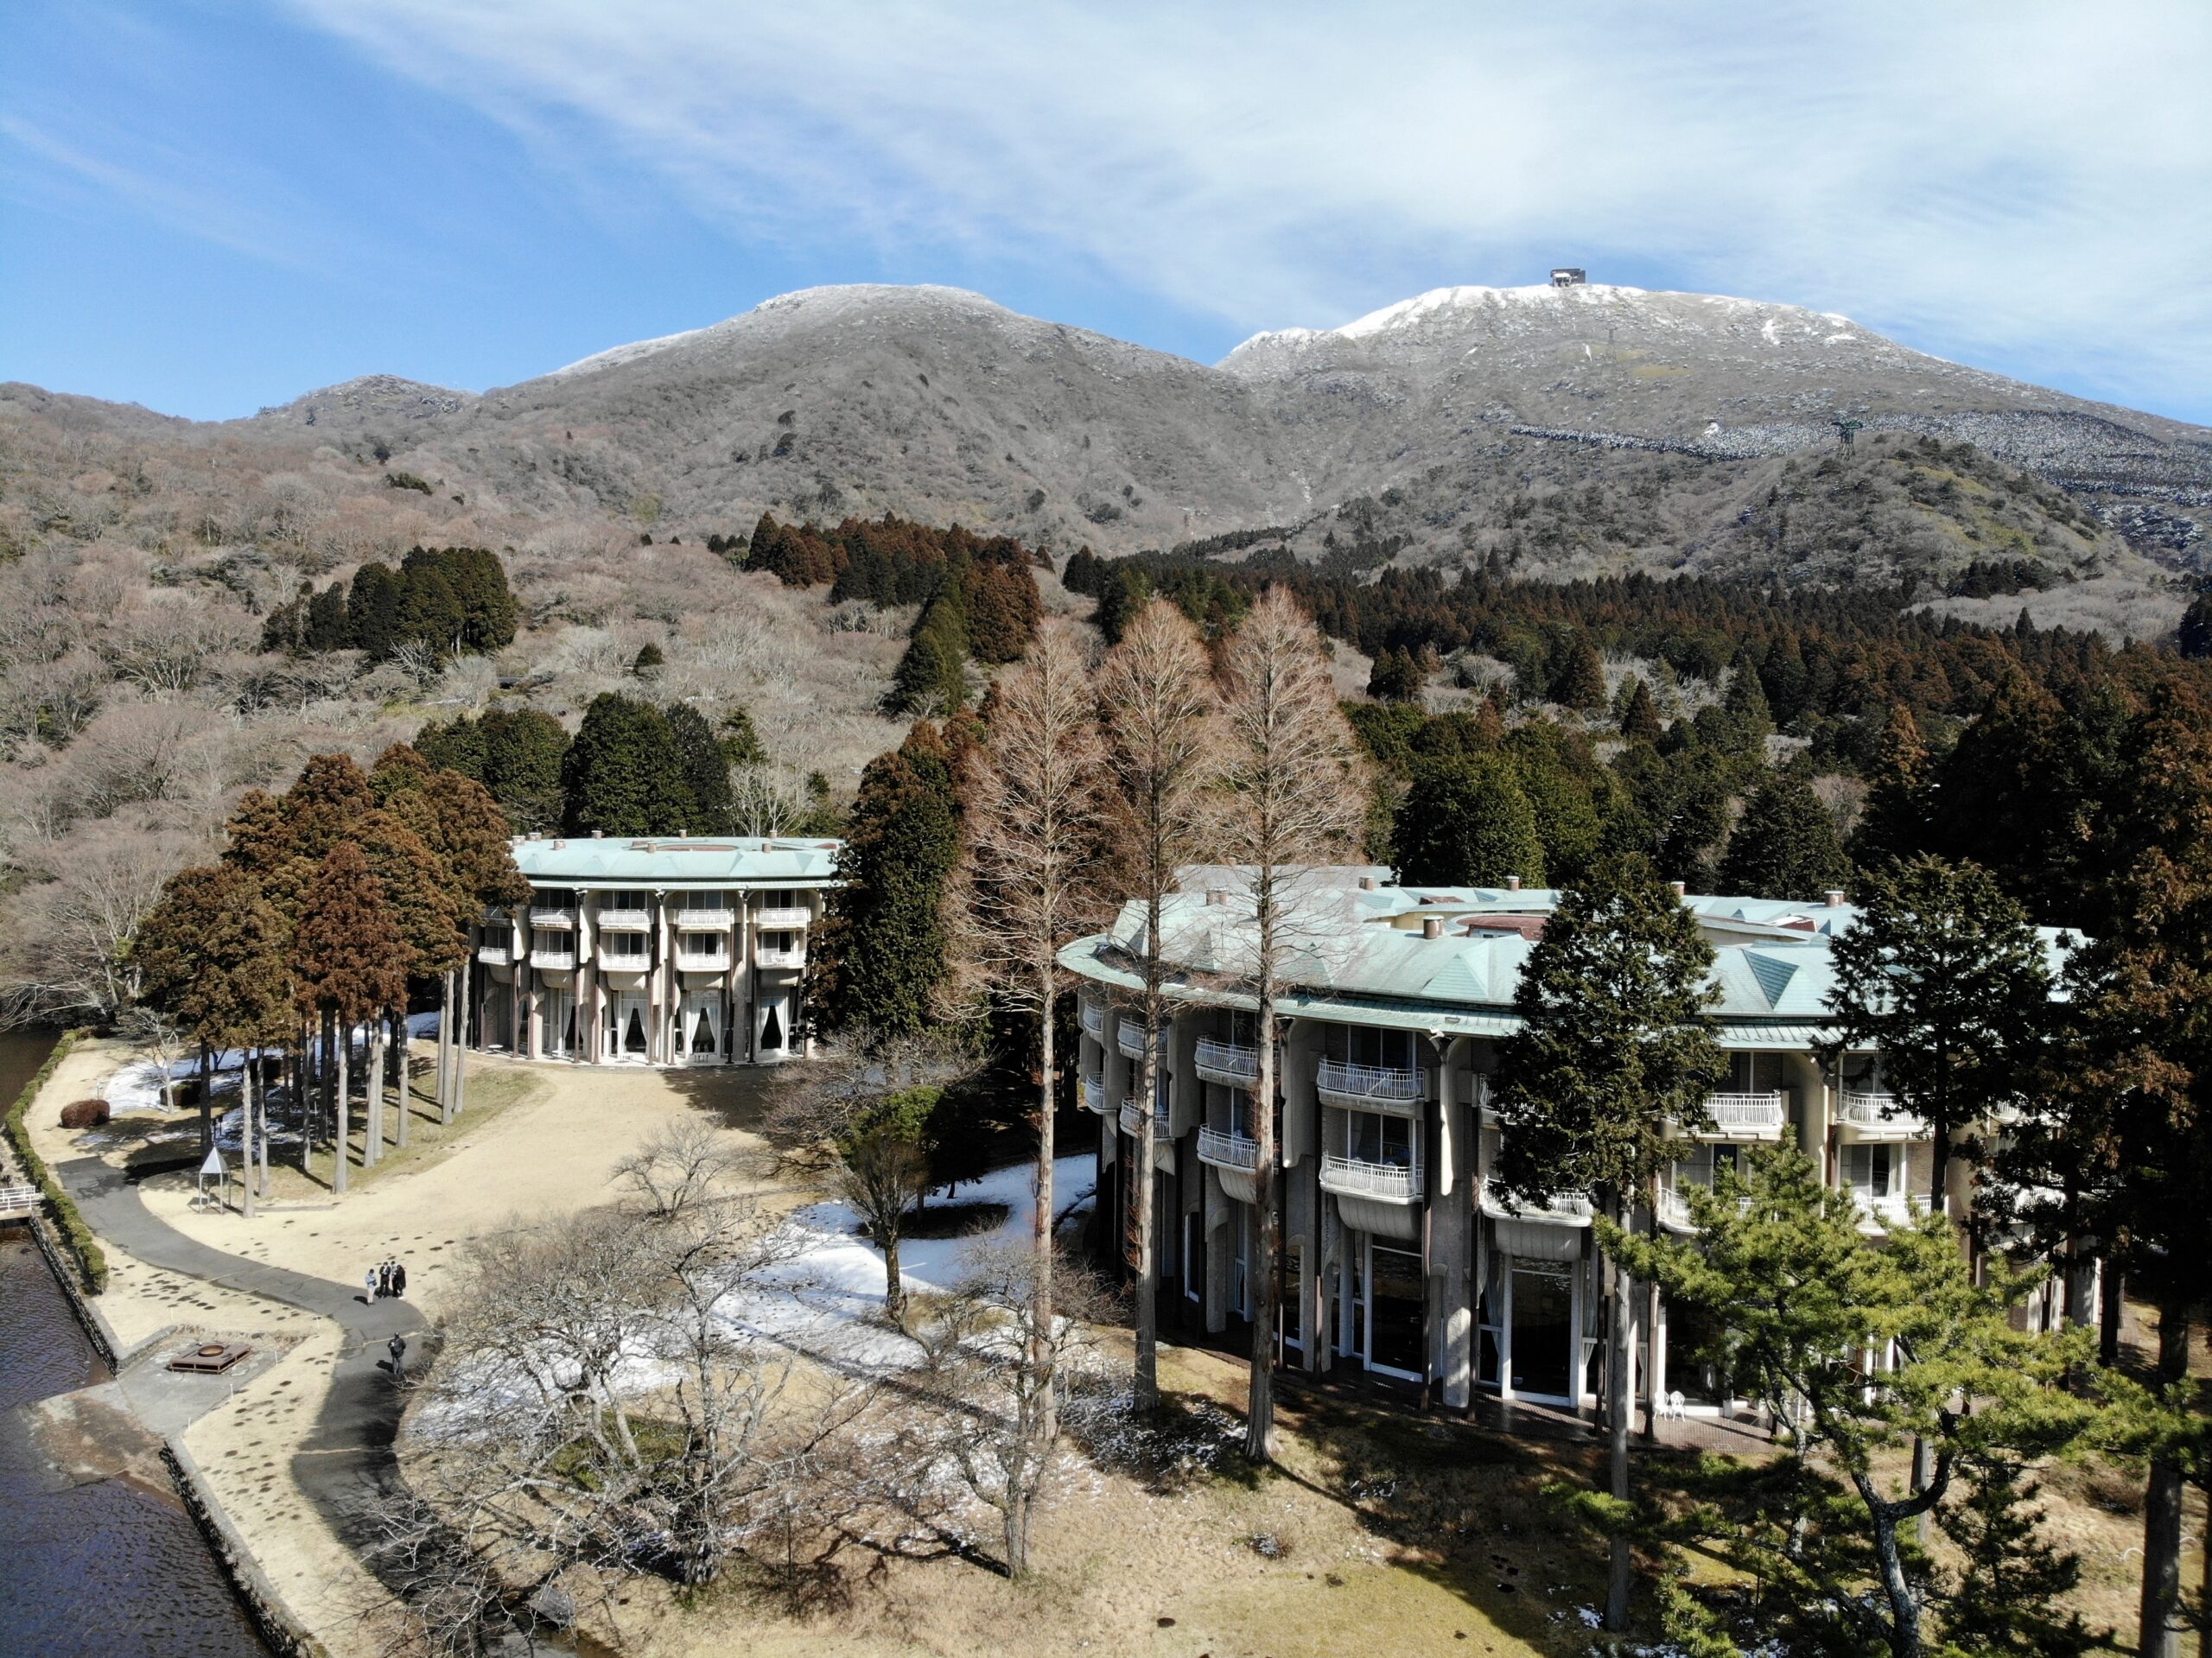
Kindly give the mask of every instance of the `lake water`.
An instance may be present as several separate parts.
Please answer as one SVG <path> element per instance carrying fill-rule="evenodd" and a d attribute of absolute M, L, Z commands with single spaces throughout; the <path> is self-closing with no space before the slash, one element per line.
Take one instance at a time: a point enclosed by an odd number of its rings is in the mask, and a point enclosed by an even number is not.
<path fill-rule="evenodd" d="M 194 1524 L 176 1501 L 120 1478 L 66 1488 L 37 1452 L 15 1407 L 108 1379 L 110 1373 L 86 1337 L 43 1256 L 19 1228 L 0 1236 L 0 1654 L 22 1658 L 265 1658 L 266 1649 L 229 1591 Z M 10 1103 L 51 1050 L 50 1033 L 0 1032 L 0 1102 Z"/>

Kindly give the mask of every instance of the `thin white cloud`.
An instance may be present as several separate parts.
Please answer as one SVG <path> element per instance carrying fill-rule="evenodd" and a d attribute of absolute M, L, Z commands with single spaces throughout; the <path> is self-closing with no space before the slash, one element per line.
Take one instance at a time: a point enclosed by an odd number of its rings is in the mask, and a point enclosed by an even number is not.
<path fill-rule="evenodd" d="M 1244 327 L 1333 323 L 1402 295 L 1409 272 L 1431 282 L 1524 279 L 1554 255 L 1594 268 L 1633 259 L 1689 287 L 1815 303 L 1962 359 L 2002 358 L 2148 403 L 2198 402 L 2212 347 L 2211 10 L 2198 1 L 2065 3 L 1575 7 L 954 4 L 944 0 L 740 7 L 653 0 L 290 0 L 297 10 L 396 69 L 502 118 L 561 164 L 589 175 L 605 156 L 658 174 L 715 219 L 805 249 L 851 242 L 1082 266 L 1126 287 Z"/>

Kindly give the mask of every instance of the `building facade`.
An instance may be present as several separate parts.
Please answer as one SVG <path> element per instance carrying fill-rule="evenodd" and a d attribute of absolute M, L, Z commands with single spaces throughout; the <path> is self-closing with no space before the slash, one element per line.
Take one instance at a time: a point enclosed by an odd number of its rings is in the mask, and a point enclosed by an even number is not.
<path fill-rule="evenodd" d="M 1276 1110 L 1283 1209 L 1278 1351 L 1286 1365 L 1316 1371 L 1360 1369 L 1464 1407 L 1480 1394 L 1580 1410 L 1595 1405 L 1605 1362 L 1600 1279 L 1588 1195 L 1564 1191 L 1538 1207 L 1510 1204 L 1491 1185 L 1502 1130 L 1489 1106 L 1499 1041 L 1517 1026 L 1511 1005 L 1521 971 L 1557 896 L 1548 890 L 1402 888 L 1380 869 L 1303 871 L 1285 906 L 1298 960 L 1283 977 Z M 1691 1231 L 1686 1194 L 1758 1145 L 1789 1141 L 1816 1160 L 1830 1184 L 1855 1196 L 1867 1233 L 1881 1235 L 1927 1202 L 1933 1158 L 1927 1125 L 1898 1111 L 1874 1051 L 1821 1063 L 1814 1045 L 1829 1033 L 1830 944 L 1857 917 L 1839 893 L 1820 905 L 1685 896 L 1716 954 L 1714 1024 L 1731 1074 L 1707 1102 L 1711 1128 L 1684 1135 L 1645 1223 Z M 1253 1001 L 1235 990 L 1249 941 L 1249 899 L 1236 870 L 1195 870 L 1166 904 L 1160 926 L 1174 1014 L 1161 1033 L 1154 1115 L 1154 1233 L 1162 1328 L 1224 1336 L 1249 1319 L 1260 1185 L 1254 1122 L 1259 1040 Z M 1144 1040 L 1135 1003 L 1144 912 L 1130 905 L 1110 931 L 1071 945 L 1061 959 L 1087 982 L 1078 995 L 1080 1095 L 1097 1121 L 1101 1221 L 1134 1260 L 1133 1164 L 1146 1103 L 1132 1096 Z M 1639 1307 L 1634 1358 L 1637 1394 L 1692 1414 L 1729 1410 L 1727 1378 L 1686 1356 L 1702 1348 L 1694 1312 L 1661 1307 L 1656 1318 Z M 1946 1208 L 1963 1213 L 1971 1167 L 1953 1159 Z M 2056 1316 L 2056 1293 L 2023 1315 L 2037 1324 Z"/>
<path fill-rule="evenodd" d="M 510 911 L 489 911 L 474 931 L 467 1043 L 477 1049 L 579 1063 L 683 1065 L 776 1063 L 810 1051 L 799 1001 L 810 931 L 821 921 L 839 843 L 810 839 L 616 839 L 594 837 L 518 837 L 513 857 L 531 889 L 530 901 Z"/>

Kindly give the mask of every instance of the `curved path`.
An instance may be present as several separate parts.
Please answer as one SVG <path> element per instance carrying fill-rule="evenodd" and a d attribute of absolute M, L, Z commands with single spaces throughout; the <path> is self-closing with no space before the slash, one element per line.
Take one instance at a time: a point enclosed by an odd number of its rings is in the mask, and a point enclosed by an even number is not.
<path fill-rule="evenodd" d="M 310 1438 L 294 1455 L 290 1467 L 295 1482 L 336 1534 L 359 1553 L 364 1541 L 359 1513 L 363 1501 L 386 1488 L 397 1468 L 392 1449 L 404 1400 L 389 1375 L 388 1342 L 395 1333 L 408 1337 L 410 1371 L 426 1367 L 430 1356 L 423 1316 L 404 1299 L 368 1300 L 360 1285 L 344 1285 L 229 1254 L 193 1240 L 153 1215 L 124 1172 L 96 1158 L 84 1157 L 60 1163 L 55 1172 L 92 1229 L 130 1255 L 151 1266 L 324 1316 L 338 1324 L 343 1333 L 340 1355 Z"/>

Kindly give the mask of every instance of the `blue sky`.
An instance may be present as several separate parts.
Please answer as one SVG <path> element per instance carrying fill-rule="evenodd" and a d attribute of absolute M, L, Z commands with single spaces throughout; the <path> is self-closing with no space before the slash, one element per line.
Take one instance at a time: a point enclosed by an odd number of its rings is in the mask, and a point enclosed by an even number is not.
<path fill-rule="evenodd" d="M 749 6 L 660 0 L 164 0 L 159 4 L 8 0 L 0 9 L 0 376 L 200 417 L 232 416 L 362 372 L 385 372 L 474 390 L 524 378 L 617 343 L 707 324 L 790 289 L 843 281 L 941 282 L 978 289 L 1015 308 L 1210 361 L 1262 327 L 1332 325 L 1433 286 L 1535 281 L 1554 262 L 1584 264 L 1598 279 L 1789 301 L 1834 311 L 1935 353 L 2183 418 L 2212 422 L 2212 15 L 2203 3 L 1672 5 L 1077 5 L 914 0 Z"/>

